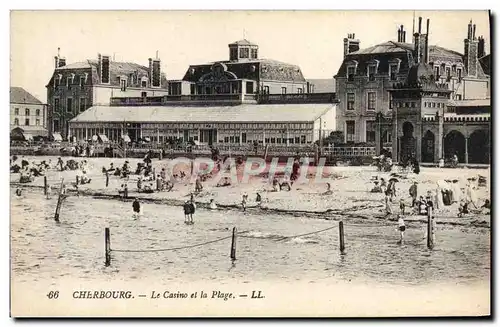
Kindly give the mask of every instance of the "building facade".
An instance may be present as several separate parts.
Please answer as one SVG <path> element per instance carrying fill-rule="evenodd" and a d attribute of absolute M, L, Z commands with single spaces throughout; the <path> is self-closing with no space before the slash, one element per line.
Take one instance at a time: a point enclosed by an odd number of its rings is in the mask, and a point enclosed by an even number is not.
<path fill-rule="evenodd" d="M 10 87 L 10 129 L 12 132 L 15 128 L 19 133 L 31 136 L 47 136 L 47 131 L 46 127 L 47 121 L 47 106 L 23 88 L 19 87 Z"/>
<path fill-rule="evenodd" d="M 168 82 L 169 95 L 173 97 L 184 96 L 203 96 L 207 99 L 215 99 L 220 94 L 240 94 L 251 100 L 257 94 L 302 94 L 308 92 L 307 88 L 308 84 L 298 66 L 269 59 L 259 59 L 259 46 L 245 39 L 229 44 L 229 59 L 206 64 L 190 65 L 182 80 Z"/>
<path fill-rule="evenodd" d="M 99 54 L 97 60 L 87 60 L 66 65 L 66 60 L 58 54 L 55 58 L 55 67 L 54 72 L 49 82 L 46 86 L 47 90 L 48 112 L 48 129 L 50 133 L 61 133 L 64 137 L 68 136 L 70 120 L 94 105 L 109 105 L 112 97 L 137 97 L 162 96 L 168 94 L 167 89 L 166 77 L 161 71 L 161 59 L 149 59 L 149 65 L 145 66 L 128 62 L 116 62 L 109 56 Z"/>
<path fill-rule="evenodd" d="M 226 106 L 212 106 L 200 107 L 171 105 L 167 106 L 94 106 L 70 121 L 70 133 L 78 141 L 92 139 L 94 135 L 105 135 L 111 142 L 119 142 L 123 139 L 130 139 L 133 143 L 145 139 L 154 143 L 163 144 L 176 140 L 180 142 L 196 141 L 208 145 L 224 144 L 235 145 L 252 144 L 257 143 L 263 145 L 309 145 L 323 137 L 328 136 L 326 131 L 332 131 L 335 126 L 335 103 L 320 103 L 316 104 L 246 104 Z"/>
<path fill-rule="evenodd" d="M 360 42 L 353 33 L 344 39 L 344 60 L 335 77 L 337 96 L 341 104 L 337 112 L 337 129 L 343 131 L 346 142 L 375 142 L 375 137 L 378 121 L 376 117 L 381 115 L 384 119 L 381 133 L 382 143 L 392 143 L 393 130 L 392 121 L 394 102 L 390 90 L 398 84 L 406 82 L 410 70 L 424 54 L 434 76 L 435 82 L 445 85 L 449 89 L 448 100 L 482 99 L 489 98 L 490 80 L 489 76 L 484 73 L 478 58 L 484 53 L 484 39 L 475 37 L 475 25 L 469 24 L 469 32 L 464 42 L 464 54 L 434 45 L 429 45 L 429 20 L 427 20 L 427 32 L 422 34 L 422 21 L 419 17 L 417 32 L 413 36 L 413 43 L 406 43 L 406 32 L 402 25 L 397 32 L 397 41 L 390 41 L 360 50 Z"/>
<path fill-rule="evenodd" d="M 452 79 L 443 80 L 436 72 L 436 65 L 432 62 L 426 45 L 416 53 L 415 62 L 409 69 L 406 78 L 403 82 L 396 83 L 389 90 L 393 105 L 392 116 L 392 135 L 396 135 L 392 143 L 392 152 L 394 161 L 403 162 L 414 158 L 420 162 L 437 162 L 442 158 L 450 158 L 456 154 L 460 163 L 489 163 L 491 150 L 490 143 L 490 119 L 491 107 L 489 99 L 472 99 L 462 100 L 450 85 Z M 462 83 L 474 85 L 474 80 L 469 74 L 478 75 L 480 66 L 475 54 L 476 61 L 471 65 L 470 58 L 463 63 L 468 74 Z M 475 42 L 474 26 L 469 23 L 469 32 L 465 47 Z M 382 135 L 382 124 L 378 124 L 378 134 Z M 382 115 L 378 115 L 377 123 L 384 119 Z M 420 34 L 420 21 L 419 23 L 419 33 L 414 34 L 417 39 Z M 472 93 L 477 92 L 481 88 L 477 86 Z M 455 94 L 456 100 L 449 100 Z M 424 43 L 429 38 L 426 34 Z M 478 85 L 483 81 L 479 78 Z"/>

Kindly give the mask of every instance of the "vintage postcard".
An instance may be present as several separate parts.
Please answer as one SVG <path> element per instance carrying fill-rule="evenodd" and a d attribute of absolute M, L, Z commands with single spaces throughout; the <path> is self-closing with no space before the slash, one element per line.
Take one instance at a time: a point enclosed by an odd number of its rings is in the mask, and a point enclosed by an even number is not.
<path fill-rule="evenodd" d="M 10 158 L 10 216 L 11 317 L 372 317 L 491 316 L 491 42 L 490 11 L 268 11 L 11 11 Z"/>

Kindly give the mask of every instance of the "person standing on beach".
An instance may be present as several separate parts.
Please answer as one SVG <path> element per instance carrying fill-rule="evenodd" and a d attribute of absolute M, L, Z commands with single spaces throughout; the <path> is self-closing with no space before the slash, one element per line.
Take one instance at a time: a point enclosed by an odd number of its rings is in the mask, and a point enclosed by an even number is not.
<path fill-rule="evenodd" d="M 243 211 L 246 211 L 246 205 L 248 198 L 248 194 L 246 193 L 245 192 L 242 196 L 242 205 Z"/>
<path fill-rule="evenodd" d="M 183 206 L 185 217 L 185 223 L 188 224 L 189 224 L 191 211 L 191 207 L 188 200 L 186 200 Z"/>
<path fill-rule="evenodd" d="M 141 206 L 139 201 L 138 198 L 135 198 L 132 205 L 133 209 L 133 216 L 136 218 L 138 218 L 140 214 L 141 210 Z"/>
<path fill-rule="evenodd" d="M 390 194 L 389 190 L 386 190 L 385 195 L 385 205 L 386 217 L 392 214 L 393 214 L 393 212 L 390 203 Z"/>
<path fill-rule="evenodd" d="M 415 182 L 410 186 L 409 191 L 409 193 L 412 199 L 412 207 L 414 207 L 417 201 L 418 192 L 417 185 L 417 181 L 413 181 Z"/>
<path fill-rule="evenodd" d="M 190 209 L 189 220 L 189 224 L 194 224 L 193 217 L 194 212 L 195 214 L 196 206 L 193 198 L 189 203 Z"/>
<path fill-rule="evenodd" d="M 406 229 L 404 220 L 402 215 L 398 215 L 398 228 L 400 232 L 400 239 L 399 243 L 402 244 L 403 244 L 404 240 L 404 235 L 405 229 Z"/>

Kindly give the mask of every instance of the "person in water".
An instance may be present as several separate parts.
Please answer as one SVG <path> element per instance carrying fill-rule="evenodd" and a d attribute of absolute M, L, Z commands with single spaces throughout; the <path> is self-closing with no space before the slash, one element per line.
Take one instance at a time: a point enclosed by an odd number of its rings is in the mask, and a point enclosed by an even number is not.
<path fill-rule="evenodd" d="M 209 207 L 212 211 L 213 210 L 217 209 L 217 205 L 215 203 L 214 199 L 211 199 L 210 202 Z"/>
<path fill-rule="evenodd" d="M 404 233 L 406 229 L 405 223 L 402 215 L 398 215 L 398 228 L 400 232 L 400 239 L 399 243 L 402 244 L 403 244 L 404 240 Z"/>
<path fill-rule="evenodd" d="M 140 214 L 141 210 L 141 206 L 139 201 L 138 198 L 135 198 L 132 205 L 135 218 L 136 216 L 137 218 Z"/>

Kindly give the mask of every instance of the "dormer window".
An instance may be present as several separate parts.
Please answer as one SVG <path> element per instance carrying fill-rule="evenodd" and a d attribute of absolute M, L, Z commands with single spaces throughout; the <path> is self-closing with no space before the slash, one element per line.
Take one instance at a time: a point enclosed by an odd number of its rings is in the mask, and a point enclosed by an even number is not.
<path fill-rule="evenodd" d="M 457 76 L 459 81 L 463 80 L 462 79 L 462 70 L 461 68 L 457 68 Z"/>
<path fill-rule="evenodd" d="M 61 74 L 57 74 L 59 75 L 55 76 L 54 81 L 54 87 L 56 87 L 56 88 L 60 86 L 62 80 L 62 76 Z"/>
<path fill-rule="evenodd" d="M 440 77 L 440 67 L 438 66 L 434 66 L 434 72 L 435 80 L 438 81 Z"/>
<path fill-rule="evenodd" d="M 72 77 L 67 77 L 66 82 L 66 86 L 69 88 L 67 89 L 71 89 L 72 79 Z"/>
<path fill-rule="evenodd" d="M 120 85 L 121 91 L 125 92 L 127 87 L 127 79 L 123 78 L 120 78 Z"/>
<path fill-rule="evenodd" d="M 389 67 L 389 72 L 390 80 L 392 81 L 396 81 L 397 79 L 398 65 L 396 64 L 391 64 Z"/>
<path fill-rule="evenodd" d="M 86 78 L 84 76 L 80 76 L 80 89 L 84 89 L 85 83 Z"/>
<path fill-rule="evenodd" d="M 451 79 L 451 71 L 450 67 L 446 67 L 446 77 L 447 81 L 450 81 Z"/>
<path fill-rule="evenodd" d="M 368 68 L 367 72 L 369 81 L 375 81 L 376 67 L 375 65 L 369 65 Z"/>
<path fill-rule="evenodd" d="M 354 81 L 355 69 L 355 67 L 353 66 L 347 68 L 347 77 L 348 81 Z"/>
<path fill-rule="evenodd" d="M 141 82 L 141 86 L 142 88 L 146 88 L 147 86 L 147 77 L 142 77 Z"/>
<path fill-rule="evenodd" d="M 378 70 L 379 62 L 378 60 L 370 60 L 366 63 L 368 64 L 367 69 L 367 74 L 369 81 L 375 81 L 375 75 L 376 75 Z"/>

